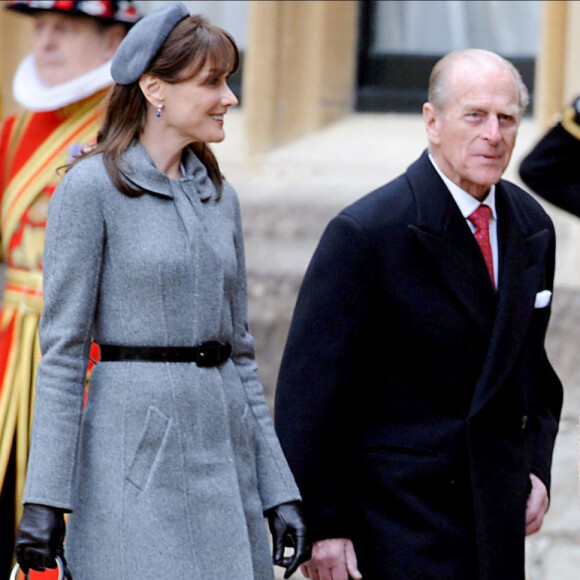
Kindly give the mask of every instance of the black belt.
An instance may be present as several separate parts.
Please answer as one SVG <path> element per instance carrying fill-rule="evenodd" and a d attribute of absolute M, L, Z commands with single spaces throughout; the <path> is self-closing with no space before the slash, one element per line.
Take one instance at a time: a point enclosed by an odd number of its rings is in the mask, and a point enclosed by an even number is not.
<path fill-rule="evenodd" d="M 207 367 L 220 365 L 230 357 L 232 349 L 230 344 L 217 341 L 208 341 L 193 347 L 159 347 L 141 346 L 137 347 L 129 346 L 122 346 L 106 344 L 100 345 L 100 361 L 104 362 L 123 361 L 175 362 L 180 363 L 195 363 L 201 367 Z"/>

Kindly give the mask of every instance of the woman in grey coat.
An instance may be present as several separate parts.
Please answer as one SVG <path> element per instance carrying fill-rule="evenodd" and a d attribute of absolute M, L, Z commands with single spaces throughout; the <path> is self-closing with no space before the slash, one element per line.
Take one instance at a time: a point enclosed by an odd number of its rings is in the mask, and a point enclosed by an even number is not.
<path fill-rule="evenodd" d="M 207 143 L 222 141 L 225 112 L 237 102 L 226 81 L 238 64 L 238 52 L 231 36 L 199 16 L 191 16 L 182 4 L 174 3 L 141 19 L 122 43 L 113 62 L 114 87 L 97 146 L 70 167 L 51 201 L 46 234 L 44 272 L 45 303 L 39 330 L 43 357 L 38 370 L 37 391 L 23 515 L 18 531 L 16 555 L 22 570 L 55 567 L 55 556 L 63 556 L 64 514 L 69 512 L 64 550 L 74 580 L 188 578 L 194 580 L 272 580 L 273 572 L 265 514 L 274 540 L 274 562 L 286 568 L 286 578 L 309 556 L 299 493 L 275 435 L 256 370 L 253 342 L 247 325 L 245 272 L 240 212 L 236 194 L 222 176 Z M 86 405 L 83 410 L 84 380 L 92 340 L 101 346 L 101 360 L 93 370 Z M 284 547 L 294 547 L 290 556 L 284 555 Z"/>

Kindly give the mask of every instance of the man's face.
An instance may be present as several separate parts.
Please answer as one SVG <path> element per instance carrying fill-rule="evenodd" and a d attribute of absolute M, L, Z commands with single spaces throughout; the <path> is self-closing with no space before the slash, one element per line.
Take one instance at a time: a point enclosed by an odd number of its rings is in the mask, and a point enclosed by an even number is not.
<path fill-rule="evenodd" d="M 93 19 L 49 12 L 43 13 L 38 12 L 34 18 L 33 52 L 36 69 L 42 82 L 49 86 L 54 86 L 74 79 L 99 67 L 112 58 L 118 43 L 114 43 L 109 30 L 103 31 Z"/>
<path fill-rule="evenodd" d="M 472 63 L 460 62 L 454 65 L 449 77 L 449 98 L 442 111 L 436 111 L 429 102 L 424 107 L 424 115 L 431 146 L 431 151 L 439 167 L 453 182 L 478 199 L 483 199 L 491 186 L 499 181 L 508 164 L 515 144 L 519 119 L 518 96 L 516 83 L 512 74 L 506 67 L 489 63 L 476 66 Z"/>

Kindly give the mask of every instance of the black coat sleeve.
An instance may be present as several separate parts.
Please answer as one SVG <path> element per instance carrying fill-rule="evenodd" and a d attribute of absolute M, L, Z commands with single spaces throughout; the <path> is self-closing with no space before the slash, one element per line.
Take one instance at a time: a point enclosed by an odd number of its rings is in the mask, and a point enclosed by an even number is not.
<path fill-rule="evenodd" d="M 574 107 L 570 106 L 563 112 L 562 119 L 549 129 L 522 161 L 519 170 L 520 177 L 530 189 L 551 203 L 575 215 L 580 217 L 580 115 L 576 111 Z"/>
<path fill-rule="evenodd" d="M 538 369 L 538 387 L 534 399 L 534 418 L 532 426 L 534 439 L 534 450 L 531 471 L 543 481 L 549 492 L 551 484 L 551 470 L 554 446 L 558 430 L 563 401 L 563 388 L 560 380 L 550 362 L 544 347 Z M 550 230 L 550 244 L 545 266 L 546 288 L 553 291 L 553 284 L 555 269 L 555 231 L 551 225 Z M 551 309 L 551 303 L 543 315 L 546 321 L 541 334 L 542 341 L 544 341 Z"/>
<path fill-rule="evenodd" d="M 275 400 L 275 423 L 277 432 L 302 494 L 309 526 L 314 540 L 327 538 L 350 537 L 349 514 L 352 495 L 349 490 L 353 478 L 354 450 L 357 434 L 357 398 L 362 382 L 367 380 L 368 366 L 365 362 L 372 339 L 368 331 L 373 310 L 374 292 L 372 251 L 362 228 L 351 218 L 341 214 L 328 225 L 315 252 L 302 283 L 280 369 Z"/>

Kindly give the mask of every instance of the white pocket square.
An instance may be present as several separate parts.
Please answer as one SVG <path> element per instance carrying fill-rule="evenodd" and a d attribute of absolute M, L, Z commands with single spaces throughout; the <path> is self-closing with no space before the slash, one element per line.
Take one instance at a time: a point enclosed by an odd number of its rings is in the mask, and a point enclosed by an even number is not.
<path fill-rule="evenodd" d="M 536 293 L 534 308 L 544 308 L 548 306 L 551 300 L 552 292 L 548 290 L 544 290 Z"/>

